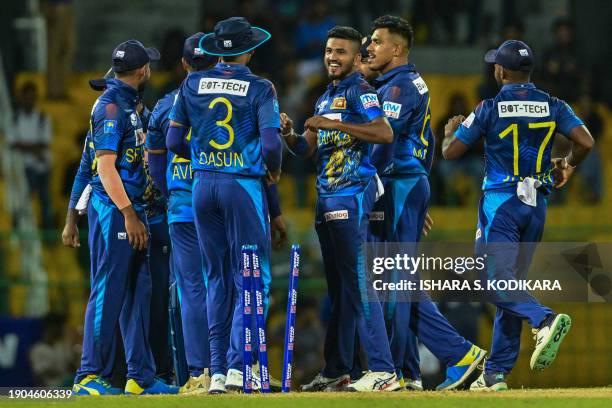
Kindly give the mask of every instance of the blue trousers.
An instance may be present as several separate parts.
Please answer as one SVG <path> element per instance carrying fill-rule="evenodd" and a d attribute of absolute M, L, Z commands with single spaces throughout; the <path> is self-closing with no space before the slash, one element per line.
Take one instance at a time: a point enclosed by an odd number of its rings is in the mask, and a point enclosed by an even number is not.
<path fill-rule="evenodd" d="M 228 368 L 242 370 L 243 359 L 242 300 L 241 296 L 243 263 L 241 253 L 242 245 L 253 244 L 258 246 L 264 291 L 264 301 L 267 309 L 270 281 L 270 237 L 268 209 L 262 182 L 259 178 L 250 178 L 222 173 L 196 171 L 194 175 L 193 196 L 193 204 L 197 232 L 204 269 L 208 279 L 207 304 L 210 350 L 210 370 L 213 375 L 219 373 L 225 374 Z"/>
<path fill-rule="evenodd" d="M 156 367 L 156 376 L 167 380 L 171 378 L 173 370 L 169 339 L 169 332 L 168 309 L 171 247 L 167 221 L 165 216 L 157 220 L 151 220 L 149 226 L 151 237 L 149 261 L 152 285 L 152 292 L 150 308 L 150 322 L 149 339 Z"/>
<path fill-rule="evenodd" d="M 367 240 L 369 214 L 374 205 L 376 186 L 373 180 L 363 192 L 352 196 L 319 197 L 317 202 L 315 226 L 320 243 L 331 305 L 330 317 L 325 340 L 324 355 L 326 363 L 322 374 L 328 377 L 335 377 L 352 372 L 356 352 L 355 331 L 359 336 L 359 340 L 367 357 L 369 370 L 393 372 L 393 365 L 384 323 L 384 318 L 381 306 L 371 285 L 366 279 L 362 244 Z"/>
<path fill-rule="evenodd" d="M 155 375 L 155 365 L 148 338 L 151 294 L 151 280 L 148 261 L 148 251 L 136 251 L 130 246 L 124 224 L 124 217 L 117 208 L 104 202 L 94 194 L 88 206 L 89 242 L 91 257 L 90 297 L 86 308 L 81 363 L 76 375 L 75 382 L 92 373 L 108 379 L 111 375 L 116 349 L 115 337 L 117 325 L 122 335 L 127 365 L 127 377 L 136 380 L 140 385 L 145 387 L 151 384 Z M 140 217 L 146 224 L 146 217 L 143 212 Z"/>
<path fill-rule="evenodd" d="M 391 297 L 384 305 L 387 318 L 391 349 L 397 371 L 412 379 L 420 378 L 418 346 L 415 336 L 441 361 L 447 365 L 453 365 L 460 361 L 473 345 L 460 335 L 440 312 L 437 306 L 425 294 L 421 294 L 417 303 Z M 375 210 L 385 213 L 382 220 L 372 222 L 373 227 L 372 234 L 387 242 L 400 242 L 412 245 L 411 251 L 416 252 L 421 236 L 430 196 L 429 182 L 426 175 L 416 175 L 384 179 L 385 194 Z"/>
<path fill-rule="evenodd" d="M 519 245 L 519 243 L 536 243 L 540 241 L 544 230 L 547 203 L 545 195 L 538 193 L 537 206 L 533 207 L 521 202 L 514 191 L 486 191 L 479 204 L 478 226 L 476 244 L 476 253 L 482 253 L 486 250 L 488 260 L 495 259 L 494 272 L 488 262 L 490 277 L 496 279 L 525 279 L 536 245 Z M 542 305 L 526 291 L 522 296 L 525 301 L 515 302 L 496 301 L 497 310 L 494 324 L 491 350 L 485 366 L 486 372 L 496 372 L 509 373 L 515 365 L 519 352 L 522 321 L 527 320 L 532 327 L 537 328 L 548 315 L 553 311 Z M 490 243 L 509 243 L 500 248 L 494 245 L 486 247 Z"/>
<path fill-rule="evenodd" d="M 172 254 L 175 277 L 178 284 L 184 341 L 187 363 L 192 374 L 200 373 L 204 368 L 208 368 L 210 364 L 210 354 L 208 334 L 208 323 L 206 301 L 206 287 L 207 281 L 202 262 L 196 228 L 193 222 L 170 223 L 170 235 L 172 243 Z"/>

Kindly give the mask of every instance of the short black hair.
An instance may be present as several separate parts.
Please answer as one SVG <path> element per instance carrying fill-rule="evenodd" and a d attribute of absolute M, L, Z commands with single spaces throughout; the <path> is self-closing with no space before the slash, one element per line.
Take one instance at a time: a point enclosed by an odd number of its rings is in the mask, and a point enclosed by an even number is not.
<path fill-rule="evenodd" d="M 396 16 L 388 15 L 377 17 L 372 24 L 372 29 L 375 30 L 380 28 L 384 28 L 388 29 L 390 33 L 399 35 L 405 39 L 409 48 L 411 48 L 413 44 L 414 40 L 414 32 L 412 26 L 404 19 Z"/>
<path fill-rule="evenodd" d="M 344 39 L 355 42 L 360 48 L 361 42 L 363 37 L 361 33 L 353 27 L 343 26 L 336 26 L 328 31 L 327 35 L 327 39 L 333 38 Z"/>

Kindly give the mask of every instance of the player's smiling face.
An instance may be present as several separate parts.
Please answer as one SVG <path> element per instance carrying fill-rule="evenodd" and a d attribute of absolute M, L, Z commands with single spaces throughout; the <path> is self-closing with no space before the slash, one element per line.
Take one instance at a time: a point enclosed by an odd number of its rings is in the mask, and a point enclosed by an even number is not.
<path fill-rule="evenodd" d="M 359 56 L 359 45 L 347 39 L 333 38 L 328 38 L 325 50 L 324 62 L 330 79 L 333 80 L 341 80 L 353 72 L 356 67 L 357 59 Z"/>
<path fill-rule="evenodd" d="M 387 28 L 377 28 L 372 35 L 372 41 L 367 49 L 370 55 L 369 64 L 370 62 L 370 68 L 377 71 L 384 71 L 385 66 L 389 64 L 393 58 L 399 51 L 400 44 L 399 44 L 395 35 L 391 34 Z"/>

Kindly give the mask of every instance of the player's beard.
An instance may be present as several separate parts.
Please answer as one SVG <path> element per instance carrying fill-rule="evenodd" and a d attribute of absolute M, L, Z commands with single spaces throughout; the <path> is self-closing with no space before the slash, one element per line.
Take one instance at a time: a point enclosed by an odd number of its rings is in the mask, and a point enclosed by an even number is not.
<path fill-rule="evenodd" d="M 338 63 L 339 67 L 337 68 L 335 73 L 330 72 L 330 71 L 329 67 L 330 63 L 327 64 L 328 75 L 329 79 L 333 81 L 336 80 L 342 80 L 351 73 L 352 69 L 350 66 L 346 66 L 340 63 Z"/>

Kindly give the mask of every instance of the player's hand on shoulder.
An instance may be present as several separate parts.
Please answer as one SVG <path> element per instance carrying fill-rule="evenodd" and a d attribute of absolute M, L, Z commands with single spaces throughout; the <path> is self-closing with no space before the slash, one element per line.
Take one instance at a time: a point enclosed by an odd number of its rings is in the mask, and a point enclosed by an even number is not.
<path fill-rule="evenodd" d="M 72 223 L 67 223 L 64 228 L 62 232 L 62 239 L 63 245 L 68 247 L 75 248 L 80 247 L 80 242 L 78 228 L 76 224 Z"/>
<path fill-rule="evenodd" d="M 445 135 L 446 135 L 454 133 L 459 126 L 465 119 L 466 118 L 462 115 L 456 115 L 458 116 L 454 116 L 449 119 L 445 126 Z"/>
<path fill-rule="evenodd" d="M 145 250 L 148 245 L 148 232 L 146 227 L 137 214 L 131 205 L 121 210 L 124 215 L 125 221 L 125 227 L 129 242 L 132 247 L 137 250 Z"/>
<path fill-rule="evenodd" d="M 271 235 L 273 247 L 277 249 L 281 247 L 285 244 L 288 238 L 287 235 L 287 228 L 284 222 L 282 215 L 280 215 L 271 220 Z"/>
<path fill-rule="evenodd" d="M 564 186 L 572 175 L 575 169 L 576 168 L 568 164 L 566 158 L 553 158 L 551 161 L 553 165 L 552 174 L 554 182 L 554 187 L 558 189 Z"/>
<path fill-rule="evenodd" d="M 322 116 L 316 115 L 306 120 L 304 127 L 313 131 L 322 130 L 333 130 L 336 126 L 336 122 L 332 120 Z"/>
<path fill-rule="evenodd" d="M 293 129 L 293 121 L 286 113 L 282 112 L 280 115 L 280 131 L 282 136 L 285 137 L 292 133 Z"/>

